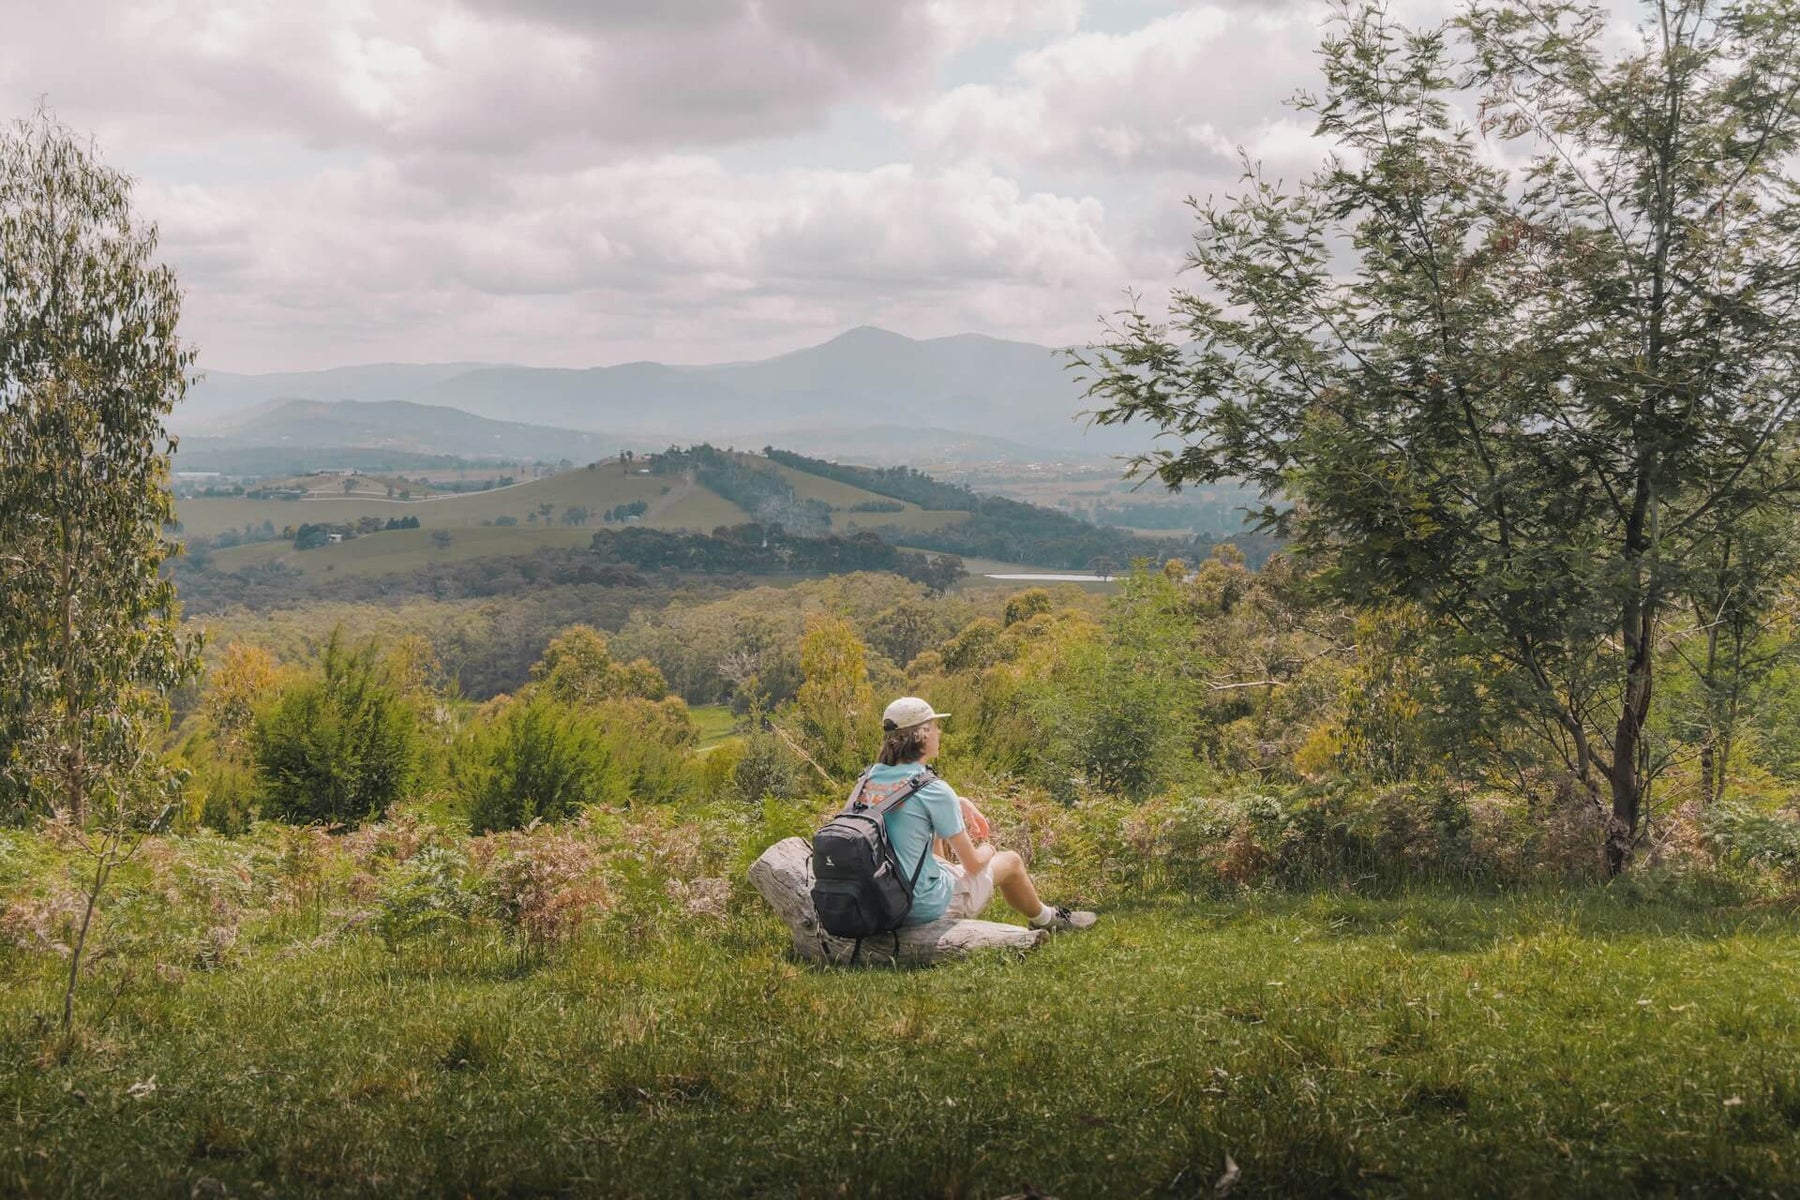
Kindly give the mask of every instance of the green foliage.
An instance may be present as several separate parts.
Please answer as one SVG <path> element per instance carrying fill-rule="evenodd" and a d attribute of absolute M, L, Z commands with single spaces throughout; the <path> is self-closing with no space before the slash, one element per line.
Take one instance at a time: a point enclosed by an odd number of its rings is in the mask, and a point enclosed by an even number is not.
<path fill-rule="evenodd" d="M 786 800 L 800 796 L 804 789 L 802 777 L 803 766 L 791 750 L 773 732 L 763 729 L 754 732 L 746 739 L 741 753 L 732 765 L 731 784 L 737 798 L 747 805 L 760 805 L 767 799 Z"/>
<path fill-rule="evenodd" d="M 335 634 L 325 647 L 317 673 L 284 689 L 257 724 L 251 741 L 261 792 L 263 816 L 288 822 L 356 825 L 380 815 L 405 795 L 417 769 L 418 740 L 415 713 L 380 658 L 378 645 L 371 641 L 351 650 Z"/>
<path fill-rule="evenodd" d="M 148 745 L 165 715 L 163 697 L 198 670 L 198 640 L 180 635 L 174 586 L 160 570 L 174 551 L 163 530 L 174 518 L 167 482 L 172 443 L 162 422 L 184 393 L 194 353 L 177 336 L 181 294 L 171 269 L 155 262 L 157 231 L 133 218 L 129 179 L 97 162 L 91 147 L 43 113 L 0 131 L 0 679 L 0 817 L 52 810 L 83 823 L 97 806 L 108 817 L 160 802 Z"/>
<path fill-rule="evenodd" d="M 604 700 L 630 696 L 659 701 L 668 693 L 663 676 L 644 658 L 624 664 L 613 660 L 606 636 L 590 626 L 578 625 L 563 631 L 546 647 L 542 659 L 531 668 L 533 687 L 568 705 L 592 704 Z"/>
<path fill-rule="evenodd" d="M 792 703 L 801 734 L 816 764 L 839 779 L 851 780 L 874 758 L 879 746 L 879 707 L 868 679 L 865 648 L 847 619 L 819 615 L 809 619 L 801 647 L 801 667 L 804 681 Z"/>
<path fill-rule="evenodd" d="M 475 899 L 464 886 L 462 877 L 467 865 L 466 858 L 456 850 L 431 845 L 391 869 L 383 880 L 370 924 L 388 950 L 397 951 L 405 942 L 430 934 L 437 934 L 469 918 Z"/>
<path fill-rule="evenodd" d="M 1722 855 L 1734 861 L 1777 869 L 1791 877 L 1800 873 L 1800 824 L 1790 815 L 1775 814 L 1760 810 L 1748 804 L 1727 802 L 1716 805 L 1705 814 L 1705 832 L 1709 843 Z"/>
<path fill-rule="evenodd" d="M 870 646 L 897 665 L 903 666 L 912 661 L 919 653 L 943 640 L 950 633 L 943 607 L 918 599 L 908 599 L 878 613 L 867 623 L 865 635 Z"/>
<path fill-rule="evenodd" d="M 625 781 L 615 770 L 602 726 L 592 715 L 544 694 L 505 703 L 498 715 L 476 722 L 457 743 L 450 770 L 455 788 L 467 808 L 470 830 L 477 833 L 521 828 L 537 820 L 560 820 L 595 802 L 626 800 Z"/>
<path fill-rule="evenodd" d="M 1489 679 L 1479 695 L 1498 721 L 1536 727 L 1540 753 L 1557 758 L 1611 813 L 1605 851 L 1614 871 L 1630 860 L 1656 755 L 1646 743 L 1660 629 L 1719 546 L 1800 490 L 1800 462 L 1791 454 L 1800 316 L 1788 302 L 1800 253 L 1800 203 L 1792 184 L 1800 117 L 1794 103 L 1800 30 L 1780 0 L 1704 10 L 1654 3 L 1641 42 L 1616 42 L 1599 11 L 1559 0 L 1475 2 L 1451 29 L 1404 29 L 1376 5 L 1353 9 L 1323 48 L 1326 90 L 1302 103 L 1339 152 L 1316 176 L 1289 192 L 1248 169 L 1243 195 L 1223 206 L 1202 206 L 1190 261 L 1207 290 L 1174 295 L 1175 334 L 1134 311 L 1102 345 L 1075 358 L 1090 374 L 1102 424 L 1141 419 L 1180 433 L 1182 445 L 1139 460 L 1168 484 L 1238 478 L 1264 490 L 1265 524 L 1291 533 L 1353 605 L 1420 604 L 1451 657 L 1481 659 Z M 1520 144 L 1530 163 L 1515 179 L 1461 126 L 1456 107 L 1483 114 L 1483 131 Z"/>
<path fill-rule="evenodd" d="M 955 672 L 966 672 L 990 666 L 999 660 L 1001 652 L 1000 638 L 1004 627 L 992 618 L 983 616 L 971 621 L 942 646 L 939 653 L 944 670 Z"/>
<path fill-rule="evenodd" d="M 1047 590 L 1040 588 L 1032 588 L 1018 593 L 1008 598 L 1004 610 L 1004 626 L 1009 627 L 1021 621 L 1050 612 L 1053 604 L 1051 597 Z"/>
<path fill-rule="evenodd" d="M 1066 792 L 1076 776 L 1101 789 L 1136 799 L 1145 798 L 1163 782 L 1180 753 L 1179 730 L 1183 717 L 1179 690 L 1165 672 L 1138 669 L 1129 659 L 1091 643 L 1074 649 L 1053 671 L 1044 690 L 1028 699 L 1028 711 L 1041 733 L 1042 760 L 1035 768 L 1050 786 Z"/>

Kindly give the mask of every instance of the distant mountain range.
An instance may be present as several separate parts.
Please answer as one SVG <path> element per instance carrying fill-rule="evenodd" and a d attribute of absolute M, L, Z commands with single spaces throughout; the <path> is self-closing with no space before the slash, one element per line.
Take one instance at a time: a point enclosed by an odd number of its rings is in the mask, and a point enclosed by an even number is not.
<path fill-rule="evenodd" d="M 452 407 L 424 405 L 401 400 L 363 401 L 326 401 L 291 399 L 263 403 L 232 419 L 218 422 L 212 434 L 190 434 L 182 438 L 181 452 L 190 456 L 198 452 L 269 447 L 302 450 L 351 447 L 472 458 L 589 462 L 618 452 L 617 440 L 601 434 L 484 418 Z"/>
<path fill-rule="evenodd" d="M 441 454 L 549 457 L 534 450 L 546 439 L 563 447 L 553 457 L 597 457 L 624 448 L 704 441 L 748 447 L 774 443 L 806 452 L 885 462 L 1104 457 L 1146 448 L 1149 430 L 1086 428 L 1076 415 L 1084 406 L 1080 388 L 1052 348 L 968 334 L 922 341 L 865 326 L 811 348 L 760 361 L 685 367 L 644 362 L 579 370 L 480 364 L 379 364 L 304 373 L 249 375 L 213 372 L 192 389 L 171 424 L 197 446 L 222 438 L 244 447 L 257 438 L 280 437 L 282 445 L 385 445 Z M 493 428 L 446 416 L 445 409 L 495 422 Z"/>

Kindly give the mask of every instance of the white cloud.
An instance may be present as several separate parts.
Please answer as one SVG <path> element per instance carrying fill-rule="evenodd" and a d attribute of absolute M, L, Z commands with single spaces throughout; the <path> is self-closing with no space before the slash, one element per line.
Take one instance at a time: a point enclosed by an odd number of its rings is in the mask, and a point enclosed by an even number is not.
<path fill-rule="evenodd" d="M 139 203 L 162 226 L 163 247 L 188 289 L 190 326 L 203 329 L 205 360 L 230 367 L 250 365 L 287 340 L 282 365 L 298 365 L 294 346 L 318 346 L 307 358 L 330 363 L 358 356 L 510 359 L 584 365 L 632 355 L 646 336 L 694 338 L 707 359 L 752 352 L 779 320 L 824 336 L 850 324 L 891 322 L 922 333 L 970 328 L 1035 336 L 1053 311 L 1059 328 L 1087 327 L 1093 293 L 1114 287 L 1123 269 L 1109 245 L 1104 208 L 1096 199 L 1027 192 L 1010 180 L 974 166 L 925 173 L 899 164 L 864 172 L 800 170 L 740 176 L 701 156 L 663 156 L 562 174 L 520 174 L 480 205 L 439 205 L 391 163 L 329 169 L 309 181 L 216 188 L 145 188 Z"/>
<path fill-rule="evenodd" d="M 1282 101 L 1317 74 L 1312 52 L 1319 38 L 1319 10 L 1312 8 L 1245 9 L 1206 4 L 1175 12 L 1125 34 L 1078 33 L 1018 56 L 1006 81 L 964 85 L 919 106 L 895 111 L 928 153 L 979 156 L 1011 164 L 1087 169 L 1191 169 L 1198 164 L 1220 165 L 1235 158 L 1237 145 L 1251 144 L 1282 120 Z"/>
<path fill-rule="evenodd" d="M 22 114 L 43 94 L 70 125 L 96 131 L 105 156 L 142 176 L 139 196 L 187 290 L 187 329 L 214 366 L 255 370 L 376 359 L 489 359 L 582 365 L 634 357 L 705 360 L 759 355 L 870 322 L 922 336 L 972 330 L 1049 342 L 1085 339 L 1127 285 L 1165 290 L 1191 225 L 1177 205 L 1190 192 L 1229 188 L 1240 142 L 1280 166 L 1306 158 L 1311 142 L 1279 100 L 1316 75 L 1314 9 L 1135 4 L 1106 10 L 1165 14 L 1125 33 L 1080 32 L 1080 0 L 68 0 L 15 7 L 0 45 L 0 106 Z M 941 91 L 942 72 L 977 82 Z"/>

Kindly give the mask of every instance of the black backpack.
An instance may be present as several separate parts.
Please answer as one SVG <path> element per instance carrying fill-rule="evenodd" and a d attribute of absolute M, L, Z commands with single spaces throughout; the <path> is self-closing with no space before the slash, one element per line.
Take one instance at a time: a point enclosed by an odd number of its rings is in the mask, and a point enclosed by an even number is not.
<path fill-rule="evenodd" d="M 898 929 L 913 905 L 915 883 L 932 848 L 929 838 L 919 860 L 909 875 L 905 874 L 886 832 L 885 817 L 938 777 L 923 766 L 897 793 L 874 806 L 862 801 L 862 793 L 872 768 L 860 777 L 845 808 L 816 834 L 813 840 L 813 886 L 810 893 L 823 930 L 834 936 L 857 939 L 851 962 L 859 958 L 862 938 L 892 932 L 898 954 Z"/>

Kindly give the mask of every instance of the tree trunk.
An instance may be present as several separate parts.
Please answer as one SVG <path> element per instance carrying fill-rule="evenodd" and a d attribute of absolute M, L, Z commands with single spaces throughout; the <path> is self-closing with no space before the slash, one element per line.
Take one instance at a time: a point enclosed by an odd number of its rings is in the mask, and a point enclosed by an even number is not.
<path fill-rule="evenodd" d="M 69 969 L 62 1006 L 61 1027 L 65 1036 L 72 1026 L 74 1002 L 86 943 L 95 911 L 113 865 L 114 842 L 107 840 L 102 843 L 103 849 L 97 860 L 92 884 L 86 893 L 83 914 L 71 949 Z"/>
<path fill-rule="evenodd" d="M 1651 632 L 1649 619 L 1642 619 L 1628 639 L 1632 655 L 1608 773 L 1612 802 L 1605 842 L 1605 858 L 1608 877 L 1615 877 L 1630 865 L 1638 833 L 1645 780 L 1643 761 L 1645 747 L 1643 736 L 1652 694 Z"/>
<path fill-rule="evenodd" d="M 854 940 L 827 935 L 819 926 L 810 893 L 812 883 L 811 846 L 802 838 L 792 837 L 772 845 L 749 869 L 749 880 L 789 927 L 796 955 L 814 961 L 848 963 L 856 949 Z M 1040 945 L 1050 937 L 1049 931 L 988 921 L 942 919 L 927 924 L 903 927 L 898 932 L 898 947 L 892 934 L 864 939 L 858 961 L 866 963 L 895 963 L 927 964 L 985 949 L 1000 948 L 1022 952 Z"/>

